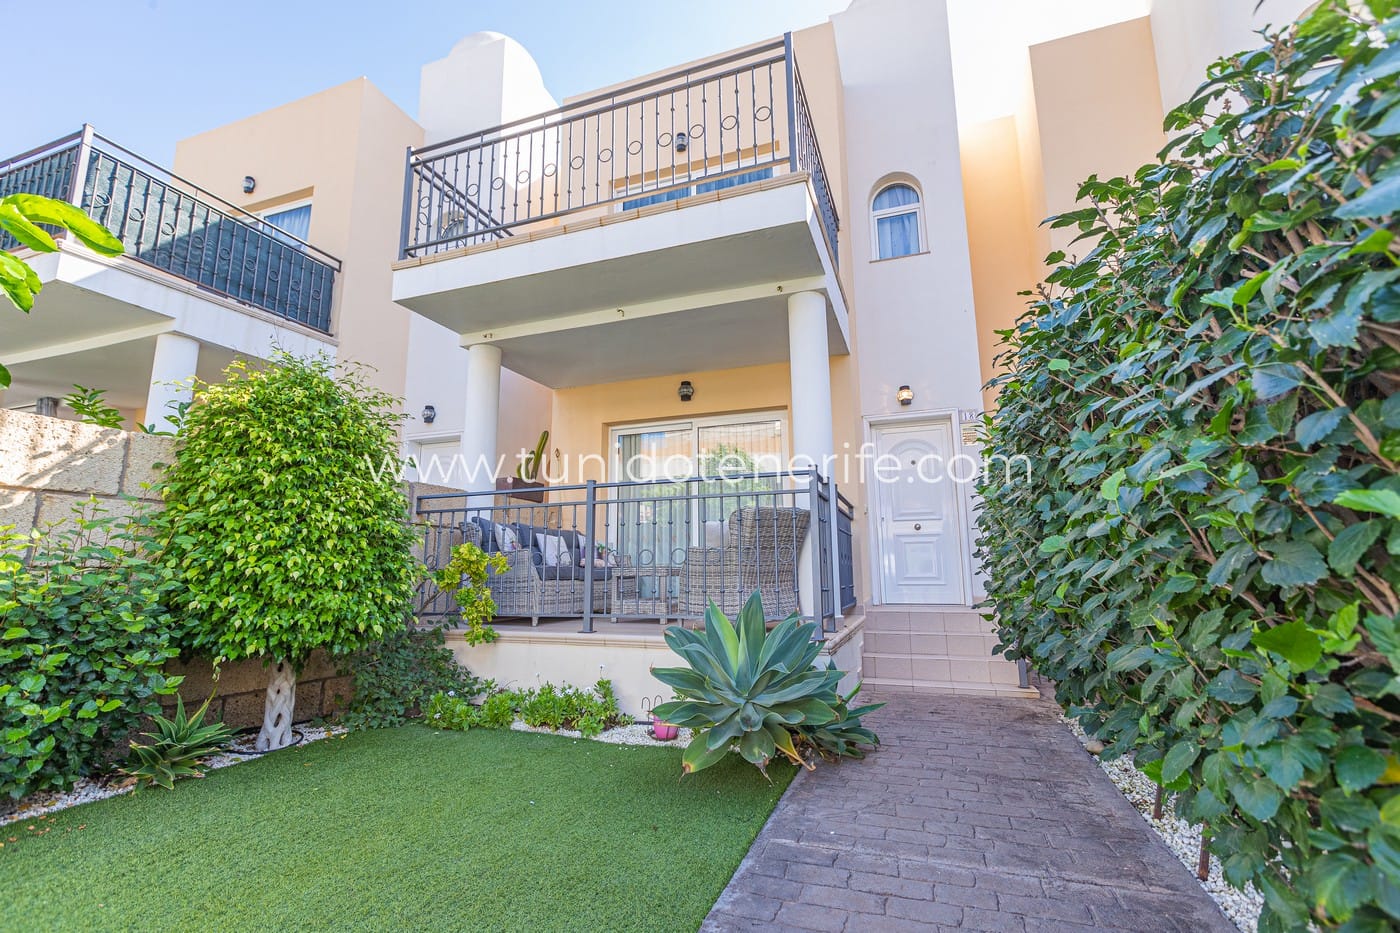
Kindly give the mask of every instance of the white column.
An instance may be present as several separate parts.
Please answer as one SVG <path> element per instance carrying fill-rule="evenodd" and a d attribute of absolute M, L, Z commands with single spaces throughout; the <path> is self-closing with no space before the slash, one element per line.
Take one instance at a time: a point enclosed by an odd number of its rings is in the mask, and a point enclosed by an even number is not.
<path fill-rule="evenodd" d="M 200 343 L 195 339 L 177 333 L 162 333 L 157 336 L 144 419 L 156 431 L 172 431 L 176 427 L 171 420 L 180 404 L 190 402 L 193 394 L 193 382 L 196 375 Z"/>
<path fill-rule="evenodd" d="M 501 375 L 501 349 L 490 344 L 474 344 L 467 348 L 467 366 L 465 416 L 461 436 L 460 450 L 465 468 L 464 484 L 468 490 L 490 489 L 495 480 Z"/>
<path fill-rule="evenodd" d="M 791 294 L 787 299 L 792 419 L 792 454 L 798 466 L 814 465 L 826 472 L 825 460 L 834 454 L 826 298 L 816 291 Z"/>
<path fill-rule="evenodd" d="M 787 297 L 792 424 L 792 454 L 795 467 L 815 466 L 827 479 L 834 470 L 834 445 L 827 321 L 827 302 L 824 295 L 814 292 L 798 292 Z M 803 546 L 799 571 L 799 590 L 804 613 L 816 613 L 819 609 L 817 588 L 812 578 L 816 527 L 816 502 L 809 504 L 813 516 L 807 542 Z M 835 501 L 831 505 L 831 584 L 835 606 L 839 614 L 839 572 L 835 548 Z"/>

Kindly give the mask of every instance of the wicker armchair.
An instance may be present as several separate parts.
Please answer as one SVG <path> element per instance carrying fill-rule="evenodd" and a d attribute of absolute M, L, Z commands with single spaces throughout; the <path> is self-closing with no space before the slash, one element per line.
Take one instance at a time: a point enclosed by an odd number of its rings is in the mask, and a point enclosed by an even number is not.
<path fill-rule="evenodd" d="M 798 561 L 810 521 L 810 514 L 805 508 L 745 507 L 730 514 L 724 547 L 692 547 L 688 549 L 680 580 L 682 612 L 688 616 L 702 616 L 711 600 L 727 615 L 734 616 L 755 590 L 759 590 L 767 619 L 782 619 L 799 609 Z"/>
<path fill-rule="evenodd" d="M 531 549 L 527 548 L 503 553 L 507 561 L 507 568 L 503 573 L 490 572 L 487 583 L 497 607 L 496 617 L 528 617 L 536 626 L 541 617 L 582 615 L 584 606 L 584 579 L 571 567 L 557 568 L 537 565 Z M 593 584 L 593 611 L 601 613 L 607 609 L 610 581 L 604 573 L 595 573 Z M 462 525 L 463 537 L 480 547 L 482 536 L 481 528 L 471 521 Z"/>

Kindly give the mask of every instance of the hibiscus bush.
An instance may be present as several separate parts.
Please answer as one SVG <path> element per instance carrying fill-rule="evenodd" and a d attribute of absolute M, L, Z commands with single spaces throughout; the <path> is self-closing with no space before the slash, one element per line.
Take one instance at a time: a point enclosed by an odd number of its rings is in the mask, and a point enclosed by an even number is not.
<path fill-rule="evenodd" d="M 1256 885 L 1266 898 L 1260 929 L 1393 929 L 1400 920 L 1400 591 L 1400 403 L 1393 393 L 1400 376 L 1400 159 L 1400 23 L 1393 0 L 1326 3 L 1258 50 L 1219 61 L 1195 96 L 1167 118 L 1173 141 L 1158 160 L 1128 177 L 1088 180 L 1076 209 L 1051 221 L 1080 234 L 1075 246 L 1048 259 L 1053 270 L 1006 341 L 997 412 L 987 421 L 986 454 L 1025 466 L 990 472 L 983 481 L 979 547 L 1006 656 L 1028 658 L 1057 685 L 1058 699 L 1116 755 L 1127 754 L 1176 796 L 1177 813 L 1201 824 L 1231 883 Z"/>

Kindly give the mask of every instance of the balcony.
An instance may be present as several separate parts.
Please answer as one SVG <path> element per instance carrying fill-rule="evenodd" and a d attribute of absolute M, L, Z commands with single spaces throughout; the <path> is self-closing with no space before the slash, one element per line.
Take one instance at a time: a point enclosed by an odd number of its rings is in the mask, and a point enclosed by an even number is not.
<path fill-rule="evenodd" d="M 341 262 L 317 248 L 168 172 L 88 129 L 0 163 L 0 197 L 21 191 L 73 202 L 115 235 L 125 244 L 127 258 L 174 276 L 204 291 L 329 335 L 334 288 Z M 0 236 L 0 247 L 14 248 L 14 242 Z"/>
<path fill-rule="evenodd" d="M 513 122 L 408 153 L 400 259 L 394 270 L 394 300 L 461 335 L 464 344 L 488 342 L 501 348 L 507 366 L 553 388 L 719 366 L 753 365 L 786 359 L 785 297 L 801 290 L 824 293 L 831 309 L 828 341 L 836 353 L 849 352 L 845 308 L 835 270 L 840 218 L 789 36 Z"/>
<path fill-rule="evenodd" d="M 853 507 L 829 480 L 810 470 L 787 473 L 747 473 L 550 487 L 547 501 L 527 505 L 493 491 L 419 495 L 415 502 L 415 525 L 423 537 L 419 556 L 431 569 L 446 565 L 454 548 L 468 542 L 505 557 L 506 567 L 487 579 L 499 621 L 579 620 L 582 633 L 593 633 L 595 620 L 701 624 L 711 603 L 733 618 L 755 590 L 759 592 L 770 621 L 796 613 L 832 632 L 857 603 L 853 561 Z M 420 586 L 415 613 L 421 621 L 456 623 L 460 610 L 451 595 L 429 580 Z"/>

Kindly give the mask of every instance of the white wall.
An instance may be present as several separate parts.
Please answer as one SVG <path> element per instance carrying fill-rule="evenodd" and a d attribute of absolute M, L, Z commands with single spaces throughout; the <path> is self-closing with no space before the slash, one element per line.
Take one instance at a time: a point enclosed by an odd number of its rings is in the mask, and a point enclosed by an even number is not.
<path fill-rule="evenodd" d="M 1221 56 L 1262 47 L 1264 43 L 1257 31 L 1267 25 L 1281 26 L 1297 18 L 1317 0 L 1204 0 L 1151 0 L 1151 22 L 1158 67 L 1163 111 L 1167 112 L 1190 97 L 1203 80 L 1207 66 Z"/>
<path fill-rule="evenodd" d="M 418 123 L 424 128 L 424 142 L 428 145 L 556 108 L 558 104 L 545 88 L 538 66 L 528 52 L 516 41 L 499 33 L 479 32 L 460 40 L 445 58 L 426 64 L 421 72 Z"/>
<path fill-rule="evenodd" d="M 460 346 L 460 338 L 456 333 L 417 314 L 412 314 L 409 334 L 409 350 L 404 409 L 412 416 L 403 429 L 407 456 L 419 456 L 421 444 L 427 443 L 437 453 L 454 453 L 462 429 L 465 409 L 467 351 Z M 497 450 L 506 460 L 505 474 L 514 473 L 520 449 L 533 449 L 541 431 L 550 428 L 553 393 L 551 389 L 503 367 L 501 371 L 500 416 L 497 437 Z M 461 476 L 453 475 L 445 479 L 440 476 L 422 477 L 426 481 L 450 485 L 462 485 Z M 421 422 L 421 411 L 429 403 L 436 408 L 436 417 L 432 425 Z"/>
<path fill-rule="evenodd" d="M 842 206 L 843 234 L 852 243 L 854 292 L 852 313 L 857 322 L 862 414 L 869 415 L 901 411 L 894 394 L 899 385 L 908 384 L 915 390 L 915 409 L 980 408 L 980 375 L 950 55 L 943 0 L 855 0 L 847 11 L 833 17 L 845 97 L 845 147 L 849 200 Z M 869 201 L 879 181 L 896 172 L 912 176 L 923 190 L 926 253 L 872 263 Z"/>

